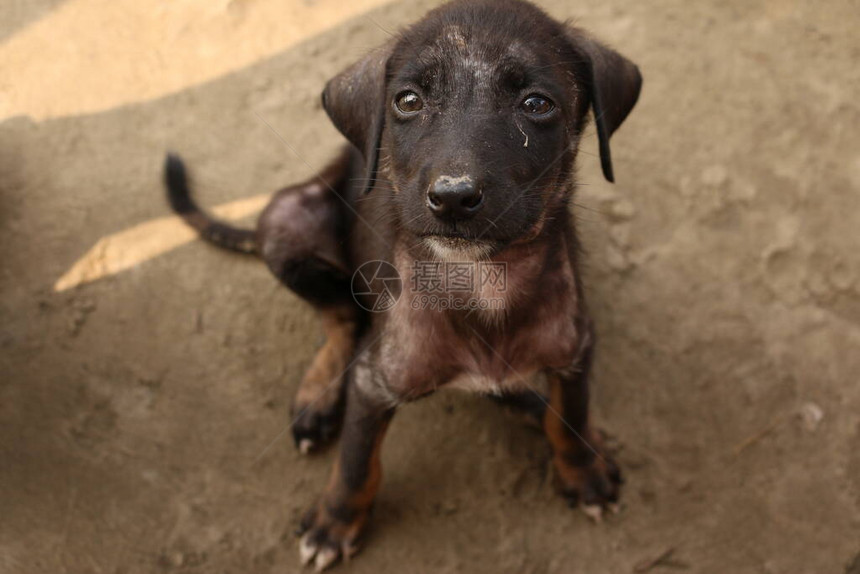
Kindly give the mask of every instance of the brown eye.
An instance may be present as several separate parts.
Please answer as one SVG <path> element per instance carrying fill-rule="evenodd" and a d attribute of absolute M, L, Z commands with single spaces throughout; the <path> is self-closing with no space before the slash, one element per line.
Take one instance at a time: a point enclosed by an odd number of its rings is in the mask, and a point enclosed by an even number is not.
<path fill-rule="evenodd" d="M 411 91 L 407 91 L 398 95 L 395 101 L 395 105 L 398 111 L 403 114 L 408 115 L 414 114 L 423 109 L 423 102 L 417 94 Z"/>
<path fill-rule="evenodd" d="M 553 103 L 548 99 L 538 95 L 531 95 L 525 99 L 521 105 L 522 109 L 527 113 L 533 115 L 545 115 L 552 111 L 555 107 Z"/>

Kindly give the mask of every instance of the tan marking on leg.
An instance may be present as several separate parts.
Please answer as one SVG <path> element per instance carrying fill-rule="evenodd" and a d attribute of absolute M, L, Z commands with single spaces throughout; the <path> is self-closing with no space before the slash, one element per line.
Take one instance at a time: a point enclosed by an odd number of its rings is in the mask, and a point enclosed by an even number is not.
<path fill-rule="evenodd" d="M 317 403 L 322 408 L 330 405 L 337 401 L 340 395 L 344 372 L 354 352 L 356 323 L 353 311 L 338 310 L 321 310 L 321 314 L 326 340 L 314 358 L 297 391 L 295 399 L 296 405 L 303 407 Z"/>
<path fill-rule="evenodd" d="M 559 456 L 559 454 L 576 452 L 581 448 L 588 448 L 571 433 L 563 419 L 564 408 L 562 392 L 562 384 L 556 377 L 550 377 L 549 383 L 550 391 L 549 402 L 551 407 L 546 410 L 544 417 L 544 430 L 553 450 L 554 456 Z"/>
<path fill-rule="evenodd" d="M 564 414 L 563 382 L 555 376 L 549 378 L 550 388 L 550 406 L 544 416 L 544 430 L 553 450 L 553 465 L 555 469 L 557 486 L 562 493 L 574 501 L 578 501 L 584 512 L 592 519 L 599 522 L 602 516 L 603 505 L 616 501 L 621 480 L 617 465 L 603 448 L 603 442 L 599 433 L 593 431 L 588 419 L 577 430 L 579 436 L 573 432 L 562 418 Z"/>

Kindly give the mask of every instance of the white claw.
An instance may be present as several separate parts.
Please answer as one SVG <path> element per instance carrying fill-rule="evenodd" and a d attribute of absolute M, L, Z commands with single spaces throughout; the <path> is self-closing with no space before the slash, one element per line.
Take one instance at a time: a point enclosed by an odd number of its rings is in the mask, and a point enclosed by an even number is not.
<path fill-rule="evenodd" d="M 307 455 L 312 449 L 314 445 L 313 441 L 310 439 L 301 439 L 299 443 L 299 450 L 303 455 Z"/>
<path fill-rule="evenodd" d="M 310 533 L 303 536 L 300 542 L 300 558 L 302 565 L 308 565 L 317 552 L 317 548 L 311 540 Z"/>
<path fill-rule="evenodd" d="M 329 547 L 325 547 L 319 551 L 316 557 L 315 564 L 315 569 L 317 572 L 321 572 L 333 564 L 337 560 L 339 553 L 337 550 Z"/>
<path fill-rule="evenodd" d="M 612 514 L 616 514 L 614 515 L 620 514 L 621 510 L 620 505 L 616 503 L 609 503 L 608 508 Z"/>
<path fill-rule="evenodd" d="M 596 523 L 601 523 L 603 510 L 600 505 L 587 505 L 583 504 L 580 508 L 584 513 Z"/>

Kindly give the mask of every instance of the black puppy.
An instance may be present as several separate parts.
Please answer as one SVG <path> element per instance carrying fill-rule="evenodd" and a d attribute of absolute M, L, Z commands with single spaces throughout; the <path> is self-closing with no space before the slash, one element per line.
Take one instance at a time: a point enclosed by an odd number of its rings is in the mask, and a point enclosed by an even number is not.
<path fill-rule="evenodd" d="M 617 500 L 621 476 L 588 419 L 588 380 L 595 340 L 577 268 L 578 244 L 569 208 L 574 186 L 574 161 L 590 107 L 594 112 L 604 176 L 613 181 L 609 139 L 635 105 L 642 84 L 638 67 L 577 29 L 557 22 L 531 4 L 517 0 L 459 0 L 443 6 L 330 81 L 323 93 L 324 110 L 352 145 L 316 178 L 278 193 L 261 216 L 256 232 L 235 229 L 206 217 L 191 201 L 182 164 L 175 156 L 167 159 L 166 180 L 172 205 L 203 236 L 221 246 L 259 254 L 282 282 L 318 308 L 328 337 L 300 386 L 293 409 L 295 442 L 304 453 L 333 437 L 343 420 L 341 453 L 324 493 L 302 521 L 301 560 L 322 569 L 355 552 L 380 482 L 380 444 L 397 406 L 446 386 L 523 399 L 539 405 L 562 493 L 594 512 Z M 531 395 L 530 375 L 546 373 L 550 397 Z"/>

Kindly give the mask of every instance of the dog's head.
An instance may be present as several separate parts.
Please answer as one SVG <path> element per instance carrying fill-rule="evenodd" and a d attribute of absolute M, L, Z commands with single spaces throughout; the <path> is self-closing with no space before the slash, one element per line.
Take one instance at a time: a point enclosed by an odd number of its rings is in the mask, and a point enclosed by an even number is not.
<path fill-rule="evenodd" d="M 365 154 L 371 191 L 378 171 L 386 177 L 377 192 L 390 193 L 399 225 L 408 233 L 421 238 L 438 254 L 483 255 L 539 234 L 549 208 L 563 204 L 570 191 L 573 163 L 590 106 L 594 113 L 604 176 L 614 180 L 608 140 L 634 106 L 642 85 L 636 65 L 572 27 L 556 22 L 535 6 L 519 0 L 460 0 L 440 7 L 385 46 L 372 53 L 329 82 L 323 94 L 324 107 L 337 128 Z"/>

